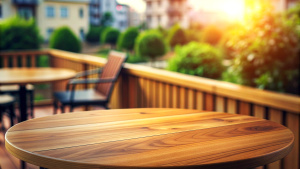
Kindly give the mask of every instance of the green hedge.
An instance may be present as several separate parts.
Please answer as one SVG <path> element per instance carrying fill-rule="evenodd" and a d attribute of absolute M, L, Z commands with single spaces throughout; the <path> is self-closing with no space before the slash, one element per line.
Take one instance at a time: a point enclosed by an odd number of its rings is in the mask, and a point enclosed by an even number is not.
<path fill-rule="evenodd" d="M 175 24 L 169 31 L 168 35 L 167 40 L 169 44 L 172 48 L 176 46 L 177 45 L 183 45 L 187 43 L 187 38 L 183 29 L 177 24 Z"/>
<path fill-rule="evenodd" d="M 90 26 L 89 30 L 86 36 L 86 41 L 93 43 L 101 42 L 100 41 L 102 32 L 105 30 L 105 27 L 101 26 Z"/>
<path fill-rule="evenodd" d="M 184 46 L 177 46 L 175 49 L 175 56 L 169 61 L 167 69 L 173 71 L 191 75 L 199 76 L 209 78 L 215 79 L 219 79 L 221 76 L 224 69 L 224 67 L 222 64 L 223 58 L 221 57 L 221 53 L 219 49 L 208 44 L 204 43 L 190 42 L 190 43 Z"/>
<path fill-rule="evenodd" d="M 134 48 L 134 44 L 137 37 L 139 33 L 139 32 L 138 28 L 134 27 L 131 27 L 126 30 L 126 31 L 122 33 L 118 39 L 117 48 L 120 50 L 124 49 L 127 50 L 132 51 Z"/>
<path fill-rule="evenodd" d="M 77 36 L 73 33 L 69 27 L 65 26 L 58 28 L 53 32 L 53 33 L 50 38 L 49 44 L 50 42 L 50 48 L 58 49 L 67 51 L 79 53 L 81 50 L 81 43 Z"/>
<path fill-rule="evenodd" d="M 167 50 L 167 46 L 164 41 L 161 34 L 159 32 L 152 30 L 148 31 L 146 31 L 142 33 L 137 37 L 135 45 L 135 51 L 138 56 L 143 57 L 150 58 L 151 60 L 155 60 L 155 58 L 159 57 L 165 54 Z"/>
<path fill-rule="evenodd" d="M 39 36 L 39 31 L 33 19 L 27 20 L 17 17 L 12 17 L 0 23 L 0 38 L 1 36 L 0 45 L 0 50 L 14 50 L 19 49 L 17 50 L 28 49 L 36 49 L 40 48 L 40 43 L 41 45 L 42 39 L 40 35 Z"/>
<path fill-rule="evenodd" d="M 103 32 L 101 35 L 101 42 L 105 44 L 116 45 L 118 38 L 120 34 L 120 31 L 118 29 L 110 27 L 107 27 Z"/>

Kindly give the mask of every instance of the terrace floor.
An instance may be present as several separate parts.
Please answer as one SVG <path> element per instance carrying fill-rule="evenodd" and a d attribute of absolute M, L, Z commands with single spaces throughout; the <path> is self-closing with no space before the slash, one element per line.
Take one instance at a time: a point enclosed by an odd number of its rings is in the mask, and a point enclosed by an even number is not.
<path fill-rule="evenodd" d="M 5 131 L 0 130 L 0 169 L 19 169 L 20 167 L 20 160 L 11 155 L 6 151 L 5 146 Z M 53 107 L 51 106 L 38 106 L 40 107 L 35 107 L 34 113 L 36 118 L 40 117 L 49 116 L 53 114 Z M 5 116 L 4 115 L 3 120 L 4 124 L 7 129 L 9 125 L 9 118 Z M 27 163 L 27 169 L 39 169 L 39 167 L 31 164 Z M 77 108 L 73 111 L 80 111 L 83 109 L 81 108 Z M 92 108 L 95 109 L 100 109 L 98 108 Z"/>

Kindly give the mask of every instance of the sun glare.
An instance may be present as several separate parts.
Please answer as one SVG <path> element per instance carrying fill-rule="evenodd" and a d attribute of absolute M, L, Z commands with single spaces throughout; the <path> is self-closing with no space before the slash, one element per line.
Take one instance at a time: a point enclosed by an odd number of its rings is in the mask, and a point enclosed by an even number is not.
<path fill-rule="evenodd" d="M 239 20 L 243 19 L 244 15 L 245 8 L 244 5 L 244 1 L 240 0 L 227 0 L 225 1 L 215 1 L 217 2 L 213 5 L 217 6 L 217 7 L 220 12 L 224 12 L 228 17 L 229 20 Z"/>

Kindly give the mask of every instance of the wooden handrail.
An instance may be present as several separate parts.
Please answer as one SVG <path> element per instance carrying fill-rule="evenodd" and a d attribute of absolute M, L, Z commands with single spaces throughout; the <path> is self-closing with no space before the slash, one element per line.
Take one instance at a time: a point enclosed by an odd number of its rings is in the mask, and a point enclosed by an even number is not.
<path fill-rule="evenodd" d="M 290 111 L 294 113 L 300 114 L 300 97 L 295 95 L 280 93 L 273 92 L 249 87 L 220 81 L 178 73 L 165 70 L 157 69 L 141 65 L 132 64 L 126 63 L 123 72 L 130 75 L 135 76 L 151 79 L 157 81 L 163 82 L 203 91 L 211 93 L 215 95 L 220 95 L 226 97 L 237 99 L 244 101 L 250 102 L 261 105 L 269 106 L 287 111 Z M 53 49 L 44 49 L 46 50 L 32 51 L 18 51 L 14 52 L 10 51 L 6 52 L 0 52 L 0 56 L 3 55 L 12 55 L 25 54 L 29 55 L 40 54 L 48 54 L 54 57 L 61 58 L 76 62 L 79 62 L 83 64 L 90 64 L 99 66 L 103 66 L 106 62 L 106 59 L 90 55 L 80 54 L 64 51 Z"/>

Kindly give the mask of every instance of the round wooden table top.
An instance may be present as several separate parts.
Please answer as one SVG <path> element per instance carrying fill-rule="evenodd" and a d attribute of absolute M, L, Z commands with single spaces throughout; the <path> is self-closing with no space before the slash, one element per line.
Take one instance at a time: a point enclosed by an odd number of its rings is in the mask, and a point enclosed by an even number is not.
<path fill-rule="evenodd" d="M 101 110 L 69 113 L 33 119 L 18 124 L 9 129 L 5 137 L 5 146 L 9 153 L 22 160 L 46 168 L 146 168 L 199 168 L 203 169 L 236 168 L 250 168 L 274 162 L 284 157 L 291 151 L 294 140 L 293 133 L 286 127 L 274 122 L 249 116 L 205 111 L 181 109 L 168 109 L 143 108 L 139 109 L 127 109 Z"/>
<path fill-rule="evenodd" d="M 76 72 L 73 70 L 61 68 L 43 68 L 39 67 L 37 68 L 8 68 L 0 69 L 0 84 L 26 84 L 30 83 L 31 84 L 44 83 L 57 81 L 69 79 L 75 76 Z"/>

